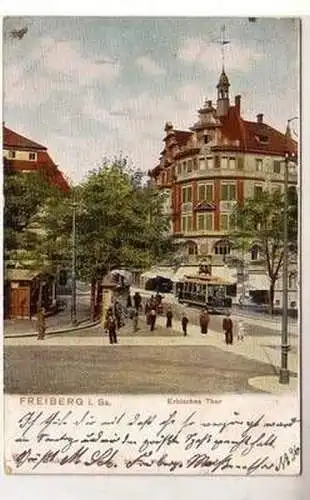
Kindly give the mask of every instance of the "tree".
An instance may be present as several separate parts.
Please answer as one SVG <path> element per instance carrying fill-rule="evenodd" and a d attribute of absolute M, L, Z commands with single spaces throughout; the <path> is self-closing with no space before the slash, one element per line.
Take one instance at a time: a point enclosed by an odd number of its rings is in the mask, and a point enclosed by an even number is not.
<path fill-rule="evenodd" d="M 77 276 L 82 280 L 91 284 L 91 309 L 93 318 L 99 312 L 101 283 L 104 276 L 108 271 L 118 268 L 134 269 L 138 268 L 142 269 L 165 257 L 171 251 L 171 241 L 168 235 L 168 220 L 163 214 L 163 195 L 156 190 L 143 184 L 143 173 L 128 167 L 127 158 L 116 158 L 111 161 L 105 159 L 100 167 L 90 172 L 85 180 L 73 188 L 70 198 L 63 199 L 53 204 L 53 200 L 46 206 L 44 219 L 45 235 L 45 245 L 51 244 L 50 251 L 54 251 L 54 257 L 63 262 L 71 256 L 72 208 L 73 200 L 76 205 L 76 236 Z"/>
<path fill-rule="evenodd" d="M 39 233 L 37 230 L 36 219 L 42 210 L 46 201 L 49 197 L 54 196 L 55 188 L 51 187 L 45 178 L 38 172 L 25 173 L 12 170 L 8 164 L 4 161 L 4 195 L 5 199 L 4 210 L 4 252 L 5 260 L 10 262 L 13 265 L 26 259 L 31 260 L 31 254 L 38 246 Z"/>
<path fill-rule="evenodd" d="M 269 301 L 270 311 L 273 315 L 274 309 L 274 296 L 276 283 L 280 276 L 283 260 L 283 217 L 284 205 L 283 194 L 279 191 L 272 193 L 268 191 L 263 191 L 259 199 L 246 199 L 243 204 L 237 205 L 234 215 L 236 230 L 229 235 L 234 247 L 240 250 L 249 251 L 255 243 L 260 249 L 260 255 L 264 263 L 265 269 L 269 279 Z M 296 258 L 297 244 L 297 199 L 295 195 L 289 195 L 289 222 L 288 226 L 289 230 L 289 255 L 291 259 Z"/>

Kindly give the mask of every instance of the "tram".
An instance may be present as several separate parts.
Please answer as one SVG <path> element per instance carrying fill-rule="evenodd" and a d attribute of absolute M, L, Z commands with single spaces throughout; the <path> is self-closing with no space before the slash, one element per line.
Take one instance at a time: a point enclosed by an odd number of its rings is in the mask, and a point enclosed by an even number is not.
<path fill-rule="evenodd" d="M 200 275 L 198 276 L 187 276 L 181 281 L 176 284 L 176 292 L 179 302 L 198 306 L 207 307 L 209 312 L 212 313 L 222 314 L 226 312 L 226 310 L 232 306 L 232 298 L 228 294 L 228 289 L 232 284 L 218 277 L 207 275 Z"/>

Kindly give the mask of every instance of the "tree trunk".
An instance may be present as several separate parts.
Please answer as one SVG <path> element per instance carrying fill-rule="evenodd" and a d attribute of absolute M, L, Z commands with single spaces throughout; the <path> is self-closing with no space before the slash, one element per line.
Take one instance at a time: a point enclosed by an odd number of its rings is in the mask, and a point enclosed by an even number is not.
<path fill-rule="evenodd" d="M 91 281 L 91 300 L 90 304 L 91 312 L 91 320 L 93 321 L 95 320 L 96 312 L 96 283 L 97 285 L 96 279 L 93 278 Z"/>
<path fill-rule="evenodd" d="M 95 305 L 96 313 L 96 319 L 100 317 L 101 312 L 102 298 L 102 279 L 97 279 L 96 286 L 96 307 Z"/>
<path fill-rule="evenodd" d="M 274 304 L 275 286 L 275 281 L 271 281 L 270 283 L 269 294 L 269 310 L 271 315 L 275 314 L 274 313 Z"/>

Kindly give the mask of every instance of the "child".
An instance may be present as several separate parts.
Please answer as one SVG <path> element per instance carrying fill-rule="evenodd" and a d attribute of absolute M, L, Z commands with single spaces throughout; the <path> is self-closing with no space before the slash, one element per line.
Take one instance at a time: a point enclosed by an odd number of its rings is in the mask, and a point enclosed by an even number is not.
<path fill-rule="evenodd" d="M 240 318 L 238 321 L 237 326 L 237 330 L 238 334 L 237 335 L 237 340 L 244 341 L 244 324 L 243 319 Z"/>
<path fill-rule="evenodd" d="M 182 320 L 181 319 L 182 325 L 182 329 L 184 337 L 185 336 L 187 336 L 187 329 L 188 321 L 189 321 L 185 313 L 183 313 Z"/>

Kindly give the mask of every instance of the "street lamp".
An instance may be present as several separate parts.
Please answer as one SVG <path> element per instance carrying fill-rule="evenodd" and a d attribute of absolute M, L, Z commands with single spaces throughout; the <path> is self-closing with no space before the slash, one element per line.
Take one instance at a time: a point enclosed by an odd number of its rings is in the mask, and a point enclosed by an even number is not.
<path fill-rule="evenodd" d="M 71 321 L 72 325 L 77 325 L 76 308 L 76 207 L 77 205 L 75 200 L 72 205 L 72 259 L 71 284 L 72 282 L 71 289 Z"/>
<path fill-rule="evenodd" d="M 281 347 L 281 363 L 279 383 L 284 384 L 289 384 L 290 376 L 288 368 L 288 353 L 290 346 L 288 343 L 288 251 L 289 247 L 288 236 L 288 195 L 289 173 L 289 165 L 291 161 L 295 161 L 296 159 L 295 155 L 288 152 L 285 153 L 284 188 L 284 203 L 283 226 L 283 262 L 282 267 L 283 271 L 282 278 L 283 282 L 282 287 L 282 324 Z M 297 116 L 287 121 L 287 137 L 290 132 L 290 125 L 291 121 L 296 120 Z"/>

